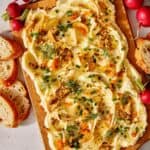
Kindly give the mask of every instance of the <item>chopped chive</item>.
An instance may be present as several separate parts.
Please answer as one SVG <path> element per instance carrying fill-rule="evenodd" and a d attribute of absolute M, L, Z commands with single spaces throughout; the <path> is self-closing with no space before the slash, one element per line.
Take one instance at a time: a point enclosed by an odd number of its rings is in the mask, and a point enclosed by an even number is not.
<path fill-rule="evenodd" d="M 98 114 L 96 113 L 91 113 L 90 115 L 86 116 L 85 121 L 93 120 L 97 118 L 98 116 Z"/>
<path fill-rule="evenodd" d="M 25 21 L 29 12 L 29 9 L 25 9 L 20 17 L 20 20 Z"/>
<path fill-rule="evenodd" d="M 135 82 L 138 88 L 142 91 L 144 90 L 144 86 L 141 80 L 140 79 L 136 79 L 138 80 L 135 80 Z"/>

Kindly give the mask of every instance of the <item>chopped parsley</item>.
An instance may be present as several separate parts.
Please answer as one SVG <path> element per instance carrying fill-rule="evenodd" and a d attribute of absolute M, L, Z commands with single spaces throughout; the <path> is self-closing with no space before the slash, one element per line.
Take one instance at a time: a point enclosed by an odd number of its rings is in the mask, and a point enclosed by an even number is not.
<path fill-rule="evenodd" d="M 87 21 L 87 25 L 90 26 L 91 26 L 91 19 L 90 17 Z"/>
<path fill-rule="evenodd" d="M 75 134 L 73 133 L 79 130 L 77 125 L 68 125 L 66 129 L 66 132 L 67 130 L 68 134 L 72 134 L 70 135 Z"/>
<path fill-rule="evenodd" d="M 105 137 L 108 138 L 112 136 L 114 132 L 113 130 L 108 130 L 106 133 Z"/>
<path fill-rule="evenodd" d="M 107 49 L 104 49 L 102 55 L 103 56 L 105 57 L 109 57 L 110 55 Z"/>
<path fill-rule="evenodd" d="M 77 81 L 71 80 L 69 80 L 66 84 L 66 85 L 71 91 L 71 92 L 75 93 L 80 94 L 81 92 L 82 91 L 80 86 Z"/>
<path fill-rule="evenodd" d="M 68 10 L 66 13 L 67 16 L 72 16 L 73 12 L 72 10 Z"/>
<path fill-rule="evenodd" d="M 119 133 L 124 136 L 125 136 L 127 132 L 129 129 L 129 127 L 120 126 L 116 128 L 115 131 L 115 132 Z"/>
<path fill-rule="evenodd" d="M 70 23 L 66 23 L 68 24 L 59 24 L 57 27 L 59 31 L 63 32 L 67 32 L 68 29 L 72 27 L 72 24 Z"/>
<path fill-rule="evenodd" d="M 116 86 L 117 88 L 121 88 L 122 84 L 122 80 L 121 79 L 117 81 Z"/>
<path fill-rule="evenodd" d="M 53 58 L 56 54 L 56 51 L 54 47 L 49 43 L 44 43 L 46 44 L 43 44 L 38 47 L 41 52 L 42 52 L 44 57 L 46 58 L 53 59 Z"/>
<path fill-rule="evenodd" d="M 70 147 L 78 149 L 76 148 L 80 148 L 80 144 L 79 141 L 83 136 L 80 132 L 79 126 L 76 124 L 74 125 L 68 125 L 66 129 L 66 139 Z"/>
<path fill-rule="evenodd" d="M 84 96 L 80 98 L 76 98 L 76 103 L 78 101 L 82 103 L 90 103 L 90 104 L 94 103 L 92 99 L 90 98 L 84 97 Z"/>
<path fill-rule="evenodd" d="M 91 74 L 87 77 L 89 78 L 93 78 L 98 76 L 95 74 Z"/>
<path fill-rule="evenodd" d="M 78 105 L 77 108 L 77 113 L 80 117 L 83 113 L 83 111 L 80 105 Z"/>
<path fill-rule="evenodd" d="M 86 51 L 91 50 L 89 47 L 86 47 L 82 50 Z"/>
<path fill-rule="evenodd" d="M 97 104 L 97 103 L 93 101 L 93 99 L 85 97 L 84 96 L 80 97 L 79 98 L 78 96 L 74 98 L 74 103 L 78 103 L 81 107 L 82 105 L 82 109 L 83 107 L 85 111 L 86 110 L 88 113 L 87 117 L 85 117 L 84 121 L 86 121 L 94 119 L 99 115 L 95 113 L 93 113 L 94 106 L 98 105 Z"/>
<path fill-rule="evenodd" d="M 87 39 L 92 42 L 93 40 L 94 42 L 94 38 L 90 37 Z"/>
<path fill-rule="evenodd" d="M 118 126 L 118 127 L 114 129 L 108 130 L 106 134 L 106 138 L 110 138 L 112 136 L 117 133 L 119 133 L 125 137 L 127 136 L 127 132 L 129 129 L 129 127 L 122 126 Z"/>
<path fill-rule="evenodd" d="M 52 78 L 51 72 L 47 69 L 45 69 L 42 75 L 42 80 L 41 89 L 44 89 L 48 87 L 49 89 L 51 87 L 51 83 L 56 81 L 57 79 L 53 77 Z"/>
<path fill-rule="evenodd" d="M 114 102 L 118 100 L 115 96 L 112 100 L 114 101 Z"/>
<path fill-rule="evenodd" d="M 94 94 L 98 93 L 97 92 L 97 90 L 93 90 L 89 93 Z"/>

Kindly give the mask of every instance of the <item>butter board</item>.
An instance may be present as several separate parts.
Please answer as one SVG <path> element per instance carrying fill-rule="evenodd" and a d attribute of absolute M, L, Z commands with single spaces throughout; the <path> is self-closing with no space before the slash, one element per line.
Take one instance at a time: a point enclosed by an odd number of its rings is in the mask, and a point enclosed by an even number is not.
<path fill-rule="evenodd" d="M 128 57 L 128 58 L 132 64 L 136 67 L 139 72 L 143 75 L 143 74 L 139 68 L 137 66 L 135 62 L 134 54 L 135 48 L 136 47 L 132 32 L 130 26 L 126 12 L 123 2 L 123 0 L 114 0 L 115 5 L 116 9 L 116 21 L 120 28 L 122 30 L 126 37 L 128 41 L 129 46 Z M 40 98 L 37 94 L 35 89 L 33 81 L 30 78 L 26 73 L 26 72 L 23 71 L 25 81 L 29 94 L 34 110 L 35 114 L 36 115 L 40 130 L 44 145 L 45 149 L 46 150 L 50 150 L 49 143 L 48 144 L 47 130 L 44 126 L 44 123 L 45 113 L 41 106 L 40 105 Z M 148 124 L 149 124 L 145 133 L 143 137 L 139 139 L 139 141 L 133 146 L 126 148 L 122 149 L 125 150 L 136 150 L 141 146 L 148 140 L 150 139 L 150 106 L 147 106 L 148 120 Z M 52 3 L 52 7 L 53 5 L 55 0 L 49 0 L 49 3 L 53 2 Z M 20 36 L 19 38 L 21 38 Z"/>

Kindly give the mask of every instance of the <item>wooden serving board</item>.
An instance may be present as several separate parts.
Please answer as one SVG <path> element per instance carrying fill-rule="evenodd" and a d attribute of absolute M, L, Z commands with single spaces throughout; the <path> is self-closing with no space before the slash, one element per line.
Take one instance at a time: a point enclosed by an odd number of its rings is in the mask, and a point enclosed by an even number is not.
<path fill-rule="evenodd" d="M 117 23 L 125 35 L 128 41 L 129 47 L 128 57 L 130 61 L 140 72 L 143 76 L 143 74 L 136 65 L 134 56 L 135 48 L 136 47 L 132 32 L 130 26 L 126 12 L 123 2 L 123 0 L 114 0 L 116 8 L 116 19 Z M 45 113 L 43 109 L 40 105 L 40 98 L 37 94 L 35 89 L 33 81 L 30 78 L 25 72 L 23 72 L 27 88 L 31 99 L 35 114 L 36 114 L 37 119 L 42 137 L 45 148 L 45 150 L 50 150 L 50 149 L 47 136 L 47 130 L 44 126 L 44 123 Z M 147 107 L 148 117 L 149 115 L 148 120 L 149 126 L 148 126 L 146 131 L 144 135 L 137 143 L 137 144 L 128 148 L 123 149 L 126 150 L 136 150 L 146 141 L 150 139 L 150 106 Z M 51 0 L 49 0 L 49 4 L 50 2 Z M 55 2 L 54 1 L 54 0 L 51 1 Z"/>

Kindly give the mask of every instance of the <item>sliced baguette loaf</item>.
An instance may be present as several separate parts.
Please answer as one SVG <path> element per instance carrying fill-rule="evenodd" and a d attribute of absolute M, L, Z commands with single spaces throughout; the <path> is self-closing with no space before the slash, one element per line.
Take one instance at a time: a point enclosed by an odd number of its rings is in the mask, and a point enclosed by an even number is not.
<path fill-rule="evenodd" d="M 18 113 L 15 105 L 12 101 L 5 97 L 1 95 L 0 96 L 0 123 L 6 126 L 11 127 L 16 127 L 17 123 Z"/>
<path fill-rule="evenodd" d="M 18 74 L 18 68 L 15 60 L 8 60 L 6 61 L 0 61 L 0 81 L 7 86 L 11 85 L 16 79 Z"/>
<path fill-rule="evenodd" d="M 143 38 L 139 38 L 136 42 L 137 44 L 137 48 L 135 52 L 135 56 L 137 65 L 142 69 L 145 73 L 150 74 L 150 39 Z"/>
<path fill-rule="evenodd" d="M 17 41 L 16 43 L 16 41 L 9 38 L 8 37 L 0 36 L 0 60 L 6 60 L 18 58 L 22 53 L 23 51 L 23 49 Z"/>
<path fill-rule="evenodd" d="M 30 109 L 30 102 L 28 98 L 26 98 L 27 94 L 26 90 L 24 86 L 20 81 L 17 81 L 10 86 L 0 85 L 0 92 L 6 97 L 12 101 L 15 105 L 17 109 L 18 115 L 18 116 L 17 120 L 18 124 L 25 119 L 26 119 L 29 113 Z"/>

